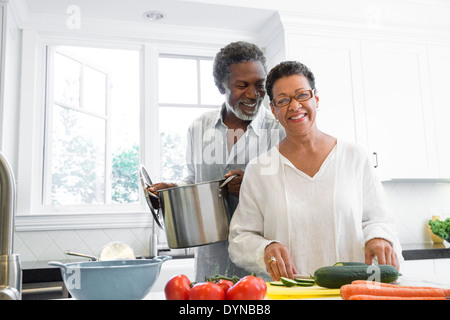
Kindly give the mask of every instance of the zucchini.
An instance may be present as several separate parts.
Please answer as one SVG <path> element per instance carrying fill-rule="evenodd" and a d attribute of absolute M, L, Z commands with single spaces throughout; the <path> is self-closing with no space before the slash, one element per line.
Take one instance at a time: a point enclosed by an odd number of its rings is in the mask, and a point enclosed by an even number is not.
<path fill-rule="evenodd" d="M 333 265 L 335 266 L 361 266 L 359 265 L 368 266 L 365 263 L 359 262 L 338 262 Z"/>
<path fill-rule="evenodd" d="M 368 280 L 376 271 L 372 269 L 367 270 L 371 265 L 363 264 L 365 265 L 341 266 L 339 265 L 323 267 L 316 270 L 314 274 L 315 283 L 319 286 L 329 288 L 339 288 L 343 285 L 348 284 L 356 280 Z M 376 265 L 380 268 L 379 282 L 389 283 L 397 280 L 399 274 L 397 269 L 390 265 Z"/>

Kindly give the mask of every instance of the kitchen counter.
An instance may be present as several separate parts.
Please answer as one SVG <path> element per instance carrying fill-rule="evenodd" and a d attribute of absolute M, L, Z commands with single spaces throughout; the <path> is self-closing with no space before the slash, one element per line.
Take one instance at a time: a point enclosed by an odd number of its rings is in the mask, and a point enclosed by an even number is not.
<path fill-rule="evenodd" d="M 450 258 L 450 244 L 445 240 L 443 244 L 426 243 L 406 244 L 402 244 L 402 254 L 405 260 L 411 260 L 434 259 L 443 259 Z"/>
<path fill-rule="evenodd" d="M 444 276 L 438 276 L 416 277 L 411 277 L 406 275 L 404 276 L 400 276 L 397 282 L 399 285 L 412 286 L 428 286 L 439 288 L 450 288 L 450 275 Z M 160 291 L 150 292 L 143 300 L 165 300 L 164 292 Z M 322 297 L 303 299 L 301 300 L 341 300 L 340 296 L 332 296 L 328 297 L 323 295 Z M 265 300 L 273 300 L 269 297 L 266 297 Z M 306 286 L 305 289 L 309 289 Z"/>

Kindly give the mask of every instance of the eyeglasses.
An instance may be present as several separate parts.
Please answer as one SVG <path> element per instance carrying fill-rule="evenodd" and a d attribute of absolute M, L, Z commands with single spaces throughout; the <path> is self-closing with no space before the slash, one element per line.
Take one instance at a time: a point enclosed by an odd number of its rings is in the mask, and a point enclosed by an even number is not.
<path fill-rule="evenodd" d="M 292 102 L 292 98 L 299 102 L 307 101 L 313 97 L 315 89 L 313 89 L 309 90 L 301 91 L 292 96 L 280 96 L 273 99 L 272 102 L 273 105 L 280 108 L 283 107 L 287 106 Z"/>

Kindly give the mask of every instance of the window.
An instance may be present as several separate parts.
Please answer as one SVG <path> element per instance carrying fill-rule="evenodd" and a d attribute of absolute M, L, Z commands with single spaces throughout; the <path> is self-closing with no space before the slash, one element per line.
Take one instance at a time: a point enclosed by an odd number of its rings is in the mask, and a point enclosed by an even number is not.
<path fill-rule="evenodd" d="M 212 74 L 213 58 L 160 55 L 159 60 L 159 119 L 161 146 L 161 181 L 172 181 L 182 179 L 186 174 L 185 156 L 186 150 L 186 137 L 188 128 L 192 121 L 205 112 L 219 108 L 223 102 L 223 98 L 214 83 Z"/>
<path fill-rule="evenodd" d="M 112 204 L 133 204 L 139 201 L 139 182 L 138 178 L 140 123 L 140 50 L 123 50 L 87 47 L 47 45 L 46 106 L 43 183 L 42 204 L 50 206 L 86 206 Z"/>

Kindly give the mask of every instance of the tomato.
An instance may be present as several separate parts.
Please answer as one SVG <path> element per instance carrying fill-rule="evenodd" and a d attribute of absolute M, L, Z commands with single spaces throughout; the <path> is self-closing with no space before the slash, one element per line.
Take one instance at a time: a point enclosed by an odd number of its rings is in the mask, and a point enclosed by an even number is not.
<path fill-rule="evenodd" d="M 224 291 L 225 295 L 227 292 L 234 284 L 233 282 L 229 280 L 222 279 L 217 282 L 217 283 Z"/>
<path fill-rule="evenodd" d="M 255 278 L 259 281 L 262 291 L 262 296 L 261 301 L 266 296 L 267 290 L 267 285 L 264 279 L 262 279 L 258 277 Z"/>
<path fill-rule="evenodd" d="M 215 283 L 211 282 L 201 282 L 203 283 L 198 283 L 193 286 L 190 291 L 189 296 L 189 300 L 225 300 L 225 293 L 221 286 Z"/>
<path fill-rule="evenodd" d="M 181 274 L 173 277 L 168 281 L 166 285 L 164 290 L 165 294 L 167 300 L 189 300 L 189 294 L 191 289 L 190 284 L 191 283 L 187 276 Z"/>
<path fill-rule="evenodd" d="M 231 288 L 227 292 L 227 300 L 262 300 L 265 296 L 267 288 L 266 283 L 262 279 L 250 275 L 242 278 Z"/>

